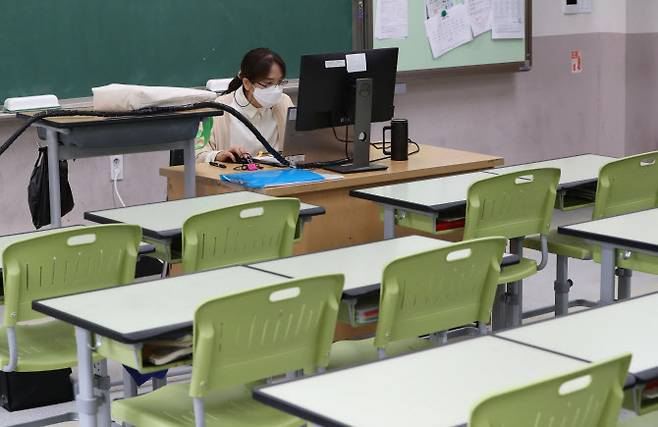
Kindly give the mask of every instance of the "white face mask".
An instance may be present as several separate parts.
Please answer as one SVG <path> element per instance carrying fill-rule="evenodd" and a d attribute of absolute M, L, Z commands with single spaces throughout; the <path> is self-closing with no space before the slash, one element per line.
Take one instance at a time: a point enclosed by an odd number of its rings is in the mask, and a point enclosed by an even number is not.
<path fill-rule="evenodd" d="M 283 94 L 283 90 L 281 86 L 274 85 L 269 87 L 263 89 L 263 88 L 256 87 L 254 91 L 253 95 L 256 101 L 262 106 L 267 108 L 271 108 L 279 103 Z"/>

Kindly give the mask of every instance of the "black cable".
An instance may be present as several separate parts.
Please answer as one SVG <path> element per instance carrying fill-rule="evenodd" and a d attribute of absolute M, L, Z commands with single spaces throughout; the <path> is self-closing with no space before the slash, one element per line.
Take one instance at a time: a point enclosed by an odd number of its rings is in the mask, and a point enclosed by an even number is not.
<path fill-rule="evenodd" d="M 269 153 L 284 166 L 290 166 L 290 164 L 279 152 L 275 150 L 252 123 L 243 115 L 235 109 L 227 105 L 215 102 L 202 102 L 180 106 L 164 107 L 150 107 L 134 111 L 118 112 L 79 110 L 47 110 L 36 113 L 0 146 L 0 156 L 33 124 L 39 120 L 51 117 L 83 116 L 94 117 L 107 117 L 105 118 L 132 116 L 144 116 L 156 114 L 179 112 L 205 108 L 208 108 L 229 113 L 236 118 L 246 126 Z"/>
<path fill-rule="evenodd" d="M 416 147 L 415 150 L 408 153 L 408 156 L 414 155 L 420 152 L 420 148 L 419 144 L 414 141 L 410 139 L 408 139 L 408 143 L 413 145 Z M 370 161 L 370 162 L 374 162 L 389 159 L 392 157 L 389 155 L 383 157 L 371 160 Z M 385 147 L 385 143 L 383 141 L 382 143 L 382 147 L 376 147 L 376 143 L 371 143 L 371 145 L 378 149 L 383 151 Z"/>

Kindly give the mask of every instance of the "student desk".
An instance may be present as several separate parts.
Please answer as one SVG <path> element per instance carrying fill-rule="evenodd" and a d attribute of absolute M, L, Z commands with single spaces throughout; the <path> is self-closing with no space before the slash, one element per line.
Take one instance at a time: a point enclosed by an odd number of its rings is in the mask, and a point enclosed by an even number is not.
<path fill-rule="evenodd" d="M 527 169 L 550 167 L 560 168 L 562 172 L 558 190 L 559 195 L 556 205 L 562 209 L 571 209 L 592 203 L 600 168 L 615 158 L 589 154 L 507 167 L 486 170 L 479 173 L 474 173 L 364 189 L 352 190 L 351 195 L 357 198 L 373 201 L 383 206 L 384 212 L 384 238 L 393 238 L 396 224 L 422 231 L 437 234 L 442 234 L 436 229 L 442 220 L 463 217 L 468 189 L 475 182 L 496 175 Z"/>
<path fill-rule="evenodd" d="M 343 303 L 347 310 L 342 310 L 336 330 L 335 340 L 345 339 L 372 335 L 377 323 L 359 324 L 356 320 L 356 308 L 359 298 L 379 289 L 385 265 L 398 258 L 429 250 L 441 248 L 453 243 L 434 238 L 418 236 L 409 236 L 399 238 L 364 244 L 321 252 L 296 256 L 253 264 L 250 267 L 294 278 L 327 274 L 343 273 L 345 277 L 343 292 Z M 520 262 L 516 255 L 505 254 L 502 265 L 511 265 Z"/>
<path fill-rule="evenodd" d="M 252 192 L 242 191 L 231 193 L 227 193 L 211 196 L 176 200 L 99 211 L 85 212 L 84 219 L 99 223 L 120 223 L 135 224 L 142 227 L 144 240 L 154 245 L 156 249 L 156 256 L 169 263 L 179 261 L 181 254 L 181 237 L 183 223 L 190 216 L 208 211 L 247 203 L 273 199 L 274 197 Z M 324 208 L 303 203 L 300 207 L 298 230 L 301 230 L 303 223 L 309 221 L 313 216 L 325 214 Z"/>
<path fill-rule="evenodd" d="M 48 167 L 51 223 L 53 227 L 61 227 L 59 160 L 71 159 L 119 154 L 180 149 L 185 151 L 185 194 L 189 197 L 196 196 L 194 144 L 200 121 L 208 117 L 223 115 L 221 111 L 213 109 L 198 109 L 175 113 L 167 113 L 136 116 L 121 116 L 108 118 L 85 116 L 53 117 L 41 119 L 33 123 L 40 138 L 46 140 L 48 145 Z M 31 119 L 35 113 L 18 113 L 17 117 L 27 120 Z"/>
<path fill-rule="evenodd" d="M 98 334 L 126 344 L 134 344 L 134 351 L 140 351 L 140 343 L 169 332 L 180 331 L 191 331 L 195 311 L 198 306 L 208 300 L 286 281 L 281 276 L 241 266 L 236 266 L 131 285 L 123 286 L 33 302 L 33 309 L 75 326 L 79 368 L 79 392 L 77 398 L 79 406 L 81 426 L 110 426 L 109 401 L 100 402 L 99 406 L 88 403 L 95 402 L 93 393 L 92 334 Z"/>
<path fill-rule="evenodd" d="M 499 157 L 425 145 L 421 145 L 420 153 L 409 157 L 408 161 L 393 162 L 389 160 L 378 162 L 390 166 L 387 170 L 343 175 L 344 179 L 292 186 L 263 189 L 262 193 L 274 196 L 288 196 L 300 198 L 304 202 L 325 207 L 327 214 L 317 219 L 306 227 L 304 241 L 297 245 L 295 253 L 307 253 L 381 240 L 382 226 L 377 207 L 369 202 L 349 197 L 350 190 L 359 188 L 454 174 L 490 168 L 502 164 L 503 160 Z M 234 190 L 218 180 L 220 174 L 234 173 L 232 164 L 223 169 L 204 164 L 197 164 L 197 187 L 199 195 L 215 194 Z M 183 197 L 183 169 L 179 167 L 162 168 L 160 173 L 168 179 L 168 199 L 175 199 Z M 373 150 L 370 158 L 382 157 L 381 151 Z"/>
<path fill-rule="evenodd" d="M 636 251 L 658 256 L 658 209 L 652 209 L 633 213 L 586 222 L 579 224 L 558 227 L 558 233 L 583 238 L 595 244 L 601 248 L 601 267 L 600 300 L 602 304 L 608 304 L 614 301 L 616 256 L 617 251 L 628 252 Z"/>
<path fill-rule="evenodd" d="M 513 329 L 499 333 L 498 336 L 515 341 L 561 353 L 589 361 L 598 361 L 628 352 L 633 354 L 629 372 L 639 380 L 651 380 L 658 377 L 658 342 L 655 338 L 655 332 L 658 328 L 658 317 L 655 312 L 658 305 L 658 294 L 653 294 L 587 310 Z"/>
<path fill-rule="evenodd" d="M 592 154 L 584 154 L 575 156 L 561 158 L 538 162 L 506 167 L 496 168 L 486 172 L 496 174 L 510 173 L 525 169 L 544 168 L 557 168 L 561 170 L 561 175 L 558 188 L 556 207 L 565 211 L 593 205 L 600 168 L 617 158 Z"/>
<path fill-rule="evenodd" d="M 321 252 L 290 257 L 253 264 L 251 267 L 292 278 L 298 278 L 318 275 L 342 273 L 345 277 L 343 292 L 345 296 L 353 297 L 365 294 L 379 289 L 383 271 L 387 264 L 399 258 L 434 249 L 439 249 L 454 243 L 422 236 L 408 236 L 399 238 L 364 244 Z M 503 259 L 502 265 L 511 265 L 519 262 L 519 258 L 514 255 L 506 254 Z"/>
<path fill-rule="evenodd" d="M 390 185 L 360 190 L 352 190 L 351 195 L 357 198 L 373 201 L 383 206 L 384 238 L 388 239 L 394 237 L 396 224 L 428 233 L 436 233 L 439 221 L 464 216 L 464 211 L 468 189 L 473 183 L 491 177 L 491 174 L 483 172 L 472 173 Z"/>
<path fill-rule="evenodd" d="M 485 336 L 407 355 L 382 360 L 376 362 L 260 388 L 254 390 L 254 399 L 317 424 L 328 426 L 402 426 L 407 425 L 444 427 L 468 424 L 472 407 L 489 395 L 584 367 L 586 363 L 577 359 L 490 336 Z"/>

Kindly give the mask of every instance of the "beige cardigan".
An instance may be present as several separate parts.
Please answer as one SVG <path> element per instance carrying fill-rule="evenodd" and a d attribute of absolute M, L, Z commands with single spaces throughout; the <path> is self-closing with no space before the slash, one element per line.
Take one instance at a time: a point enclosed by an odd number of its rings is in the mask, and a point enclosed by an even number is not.
<path fill-rule="evenodd" d="M 217 154 L 236 144 L 232 143 L 229 130 L 230 121 L 237 119 L 228 113 L 214 118 L 213 127 L 209 144 L 200 149 L 196 150 L 196 161 L 200 163 L 207 163 L 214 160 Z M 277 129 L 275 141 L 268 141 L 275 149 L 281 151 L 283 147 L 284 136 L 287 117 L 288 108 L 294 106 L 291 99 L 287 94 L 283 94 L 280 102 L 272 108 L 272 114 L 273 118 L 276 122 Z M 222 103 L 231 106 L 241 112 L 246 108 L 234 103 L 234 93 L 222 95 L 217 98 L 216 102 Z M 200 145 L 204 141 L 200 139 L 196 142 Z M 256 155 L 259 150 L 249 154 Z M 261 151 L 266 151 L 263 147 Z"/>

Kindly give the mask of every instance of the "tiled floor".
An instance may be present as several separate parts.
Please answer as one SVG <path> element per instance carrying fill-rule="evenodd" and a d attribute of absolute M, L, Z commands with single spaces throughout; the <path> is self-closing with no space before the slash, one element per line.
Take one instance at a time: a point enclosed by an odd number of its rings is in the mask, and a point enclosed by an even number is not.
<path fill-rule="evenodd" d="M 555 257 L 551 255 L 549 264 L 544 271 L 525 281 L 524 288 L 524 310 L 530 310 L 554 303 L 553 283 L 555 274 Z M 599 293 L 599 265 L 591 261 L 581 261 L 571 260 L 570 265 L 570 276 L 574 283 L 571 294 L 571 300 L 580 298 L 597 301 Z M 0 407 L 0 426 L 7 426 L 22 423 L 63 413 L 75 411 L 75 404 L 71 403 L 24 411 L 9 413 Z M 634 272 L 633 279 L 633 295 L 645 294 L 658 291 L 658 277 Z M 588 219 L 591 212 L 585 211 L 578 211 L 568 214 L 556 213 L 554 222 L 562 224 L 580 222 Z M 121 368 L 117 365 L 110 362 L 110 373 L 113 381 L 121 380 Z M 74 426 L 78 423 L 64 423 L 57 426 Z"/>

